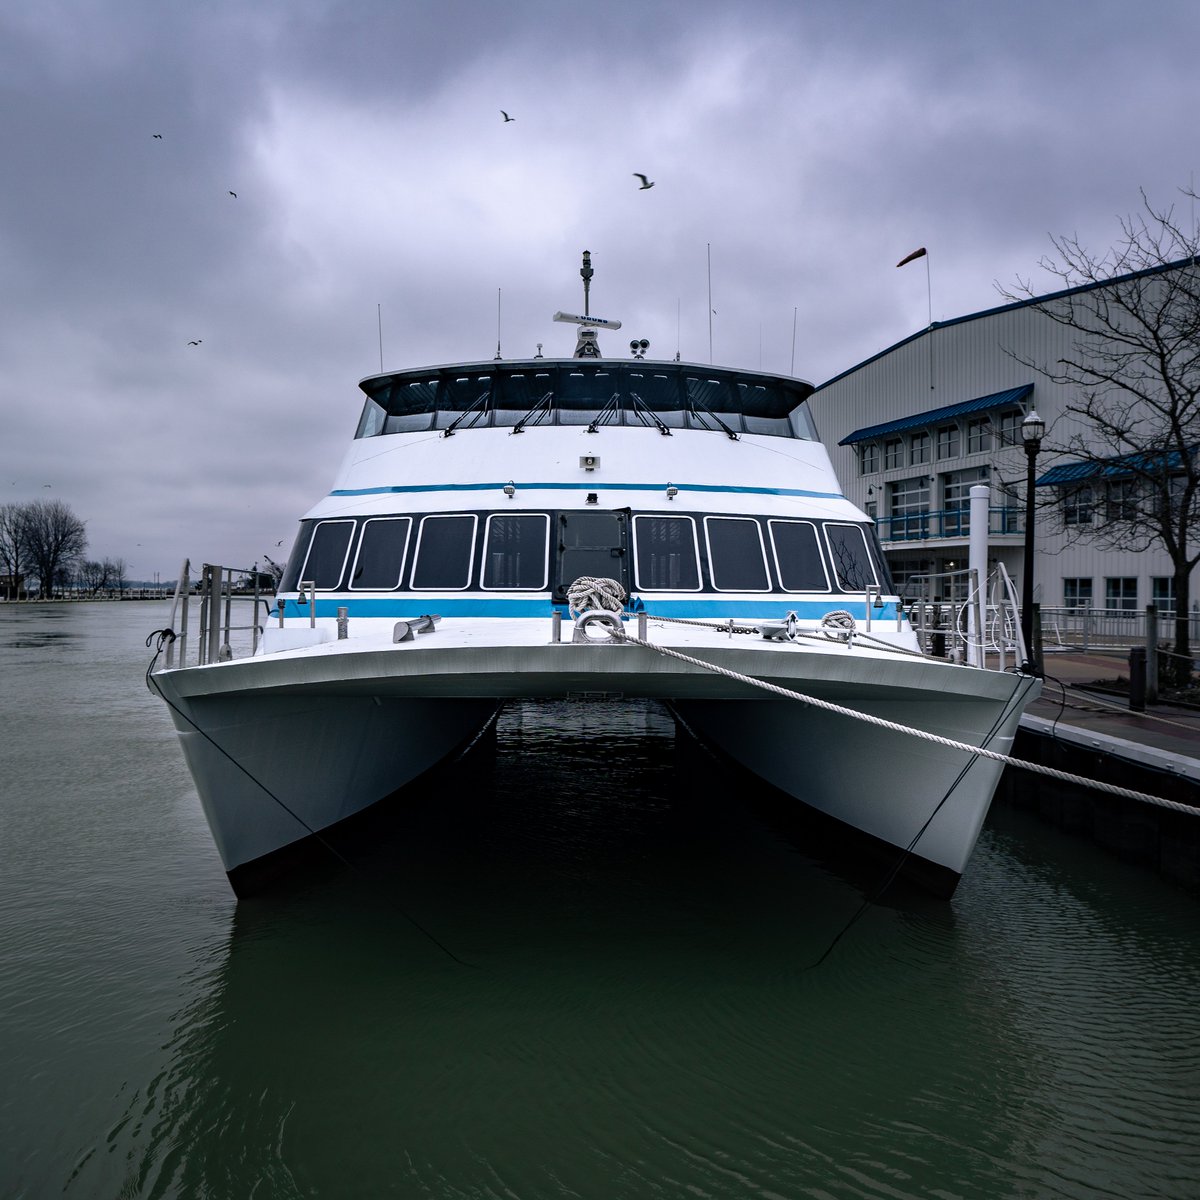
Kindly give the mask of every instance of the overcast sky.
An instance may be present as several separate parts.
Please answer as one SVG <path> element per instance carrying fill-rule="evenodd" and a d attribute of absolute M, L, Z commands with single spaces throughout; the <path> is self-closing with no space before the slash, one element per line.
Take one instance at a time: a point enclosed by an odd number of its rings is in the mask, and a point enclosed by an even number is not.
<path fill-rule="evenodd" d="M 494 357 L 498 334 L 504 357 L 570 354 L 574 330 L 550 322 L 553 311 L 581 309 L 580 251 L 593 252 L 592 312 L 624 322 L 601 346 L 622 357 L 632 336 L 651 340 L 650 356 L 709 362 L 708 261 L 711 246 L 713 360 L 823 381 L 923 327 L 929 318 L 925 263 L 894 264 L 926 245 L 935 321 L 995 306 L 1019 277 L 1050 291 L 1056 282 L 1037 267 L 1052 234 L 1073 234 L 1102 251 L 1140 204 L 1139 189 L 1193 219 L 1182 192 L 1197 171 L 1199 9 L 1193 0 L 1019 2 L 802 0 L 566 3 L 348 0 L 41 0 L 0 7 L 0 483 L 8 501 L 62 498 L 87 522 L 91 557 L 124 556 L 132 578 L 174 577 L 184 556 L 238 566 L 287 554 L 300 514 L 327 491 L 362 407 L 357 381 L 381 366 L 392 369 Z"/>

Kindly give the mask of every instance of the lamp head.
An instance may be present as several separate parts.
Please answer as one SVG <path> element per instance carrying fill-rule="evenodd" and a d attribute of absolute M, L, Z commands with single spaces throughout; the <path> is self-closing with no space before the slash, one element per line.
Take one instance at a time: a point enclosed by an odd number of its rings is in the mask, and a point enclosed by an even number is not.
<path fill-rule="evenodd" d="M 1027 446 L 1041 441 L 1045 433 L 1046 423 L 1038 415 L 1032 407 L 1021 423 L 1021 433 L 1023 441 Z"/>

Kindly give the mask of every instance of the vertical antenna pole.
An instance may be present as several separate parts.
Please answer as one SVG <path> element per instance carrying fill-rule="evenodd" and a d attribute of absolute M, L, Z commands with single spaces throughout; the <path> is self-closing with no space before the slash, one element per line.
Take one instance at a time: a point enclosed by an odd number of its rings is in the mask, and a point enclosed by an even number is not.
<path fill-rule="evenodd" d="M 584 294 L 584 317 L 590 316 L 589 305 L 589 297 L 590 281 L 594 272 L 591 264 L 590 251 L 584 250 L 582 257 L 582 265 L 580 273 L 583 280 Z"/>
<path fill-rule="evenodd" d="M 707 243 L 707 250 L 708 274 L 708 318 L 710 353 L 710 365 L 712 365 L 713 359 L 713 344 L 712 321 L 713 312 L 712 305 L 711 264 L 711 243 Z"/>
<path fill-rule="evenodd" d="M 501 289 L 497 288 L 497 348 L 495 358 L 501 360 Z"/>
<path fill-rule="evenodd" d="M 790 374 L 794 376 L 794 365 L 798 306 L 794 307 L 792 341 Z"/>
<path fill-rule="evenodd" d="M 681 360 L 681 347 L 680 343 L 681 333 L 681 298 L 677 298 L 677 343 L 675 361 L 678 362 Z"/>
<path fill-rule="evenodd" d="M 383 373 L 383 354 L 382 337 L 381 314 L 381 304 L 377 304 L 377 313 L 378 331 L 379 345 L 380 367 L 380 372 Z"/>

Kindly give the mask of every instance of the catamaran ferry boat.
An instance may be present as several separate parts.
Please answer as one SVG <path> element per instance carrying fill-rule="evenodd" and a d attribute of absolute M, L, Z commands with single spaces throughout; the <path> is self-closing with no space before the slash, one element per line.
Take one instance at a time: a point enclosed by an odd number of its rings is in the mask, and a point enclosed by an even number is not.
<path fill-rule="evenodd" d="M 629 359 L 602 356 L 599 335 L 621 325 L 589 314 L 590 257 L 584 253 L 584 314 L 555 314 L 578 327 L 573 356 L 484 361 L 375 374 L 360 381 L 366 404 L 331 490 L 307 512 L 264 622 L 255 598 L 250 654 L 232 652 L 233 571 L 205 565 L 195 594 L 186 563 L 150 682 L 169 708 L 225 869 L 238 895 L 253 891 L 328 830 L 414 781 L 485 731 L 506 700 L 603 696 L 663 702 L 694 735 L 789 798 L 858 833 L 937 893 L 950 895 L 970 857 L 1025 705 L 1041 688 L 1034 672 L 985 666 L 986 634 L 1000 621 L 1018 641 L 1011 584 L 987 602 L 986 556 L 949 585 L 951 656 L 927 654 L 918 607 L 900 604 L 869 518 L 844 496 L 805 404 L 813 386 L 787 376 L 647 358 L 648 343 L 634 341 Z"/>

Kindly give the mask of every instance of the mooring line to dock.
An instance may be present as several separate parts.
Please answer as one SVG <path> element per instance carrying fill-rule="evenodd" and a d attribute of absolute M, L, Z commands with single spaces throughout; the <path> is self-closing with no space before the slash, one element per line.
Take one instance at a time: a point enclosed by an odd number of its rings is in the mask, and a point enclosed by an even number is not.
<path fill-rule="evenodd" d="M 898 723 L 774 684 L 656 644 L 622 630 L 612 632 L 612 639 L 638 645 L 654 652 L 772 693 L 859 721 L 1048 777 L 1195 816 L 1200 816 L 1200 808 L 1039 764 Z"/>
<path fill-rule="evenodd" d="M 356 865 L 327 840 L 320 831 L 314 830 L 304 819 L 268 788 L 171 700 L 154 677 L 154 668 L 165 645 L 176 640 L 176 635 L 171 628 L 152 631 L 146 641 L 148 648 L 157 635 L 158 640 L 154 655 L 147 669 L 145 678 L 147 687 L 158 695 L 170 709 L 186 722 L 287 814 L 295 819 L 298 824 L 338 861 L 360 878 L 362 874 Z M 407 921 L 420 933 L 456 963 L 472 969 L 479 969 L 477 964 L 464 961 L 390 896 L 389 906 Z"/>

